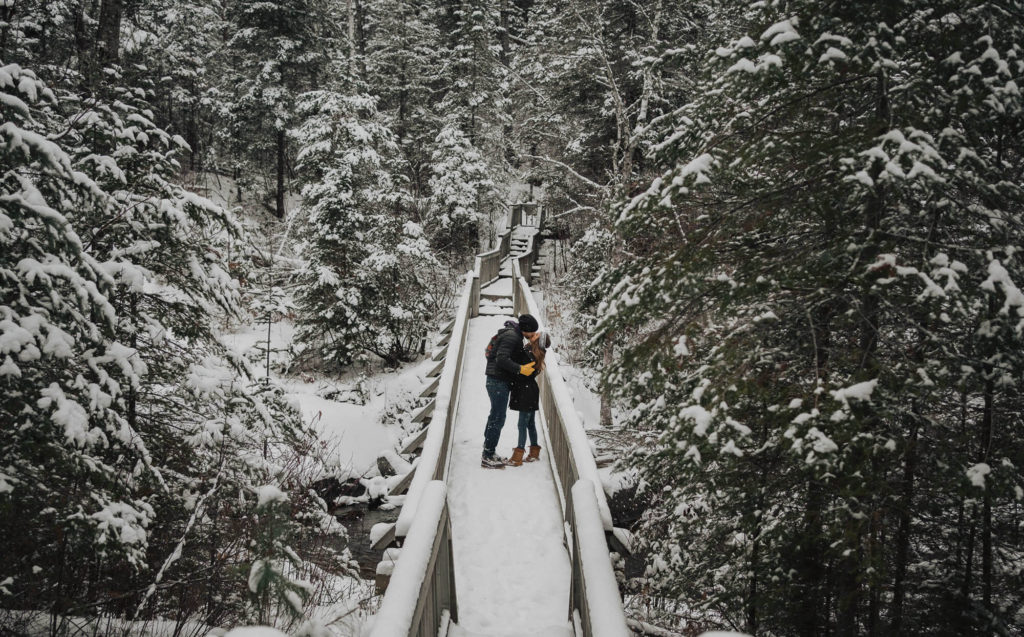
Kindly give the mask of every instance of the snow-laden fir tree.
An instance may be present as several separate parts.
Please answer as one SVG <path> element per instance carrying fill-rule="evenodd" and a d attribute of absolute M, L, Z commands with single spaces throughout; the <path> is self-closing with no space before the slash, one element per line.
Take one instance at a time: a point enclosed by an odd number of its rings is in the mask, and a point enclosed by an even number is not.
<path fill-rule="evenodd" d="M 487 210 L 495 204 L 493 190 L 494 186 L 490 178 L 487 164 L 465 135 L 456 125 L 449 123 L 444 126 L 436 139 L 436 147 L 431 158 L 430 196 L 428 202 L 429 212 L 425 223 L 434 249 L 457 260 L 478 250 L 481 225 L 489 220 Z"/>
<path fill-rule="evenodd" d="M 448 6 L 450 17 L 454 22 L 448 34 L 448 73 L 452 83 L 444 98 L 444 111 L 451 117 L 457 118 L 460 129 L 464 131 L 473 145 L 480 146 L 487 142 L 487 134 L 496 135 L 499 102 L 502 96 L 501 84 L 505 73 L 499 59 L 500 44 L 496 36 L 500 21 L 500 14 L 495 4 L 484 0 L 461 0 Z"/>
<path fill-rule="evenodd" d="M 274 192 L 274 212 L 279 217 L 284 218 L 287 174 L 291 154 L 288 144 L 288 131 L 297 123 L 295 110 L 299 94 L 320 86 L 326 77 L 331 63 L 340 57 L 340 46 L 331 3 L 326 0 L 244 0 L 228 5 L 228 17 L 233 30 L 227 46 L 227 74 L 221 91 L 230 97 L 222 111 L 228 125 L 221 131 L 222 142 L 233 154 L 237 177 L 242 184 L 260 189 L 258 169 L 274 166 L 274 186 L 262 190 Z"/>
<path fill-rule="evenodd" d="M 117 315 L 107 295 L 115 285 L 105 266 L 90 255 L 67 215 L 68 210 L 114 210 L 115 202 L 96 182 L 75 168 L 69 155 L 48 137 L 56 95 L 30 72 L 12 64 L 0 68 L 3 170 L 1 223 L 3 296 L 0 308 L 0 381 L 3 385 L 0 488 L 5 560 L 0 575 L 21 596 L 46 583 L 52 574 L 33 574 L 34 558 L 55 566 L 84 550 L 137 565 L 146 561 L 146 529 L 155 517 L 153 507 L 133 487 L 145 475 L 162 482 L 143 438 L 129 423 L 122 408 L 125 394 L 136 387 L 147 369 L 135 350 L 114 339 Z M 68 594 L 60 577 L 53 578 L 58 594 Z M 58 552 L 56 563 L 39 552 Z"/>
<path fill-rule="evenodd" d="M 426 293 L 418 278 L 423 270 L 436 265 L 420 225 L 403 218 L 401 201 L 406 195 L 394 185 L 390 169 L 396 148 L 391 132 L 377 120 L 374 99 L 364 95 L 347 95 L 330 91 L 305 93 L 299 106 L 303 124 L 292 133 L 302 149 L 298 155 L 303 204 L 296 213 L 307 245 L 303 253 L 307 263 L 301 273 L 296 297 L 299 310 L 297 339 L 308 354 L 335 366 L 347 366 L 362 352 L 372 352 L 392 364 L 409 358 L 424 330 Z"/>
<path fill-rule="evenodd" d="M 214 325 L 237 312 L 237 286 L 227 273 L 227 238 L 240 239 L 237 225 L 224 210 L 174 184 L 183 142 L 156 126 L 143 88 L 119 88 L 120 76 L 113 67 L 104 71 L 110 82 L 101 95 L 84 99 L 65 85 L 51 89 L 15 64 L 2 67 L 4 153 L 2 233 L 5 249 L 1 331 L 4 402 L 0 540 L 7 559 L 0 569 L 5 586 L 4 608 L 55 611 L 53 630 L 59 634 L 64 617 L 103 609 L 126 618 L 145 619 L 173 608 L 185 616 L 204 613 L 208 621 L 246 620 L 245 569 L 255 556 L 247 540 L 263 531 L 248 515 L 258 486 L 285 479 L 296 448 L 317 461 L 298 416 L 275 387 L 254 387 L 244 363 L 218 342 Z M 292 478 L 286 488 L 300 491 L 292 513 L 308 518 L 306 525 L 285 519 L 293 534 L 305 535 L 308 522 L 327 523 L 325 503 L 305 495 L 304 482 L 322 474 L 316 470 Z M 78 87 L 75 74 L 66 83 Z"/>
<path fill-rule="evenodd" d="M 789 2 L 752 4 L 744 32 L 709 52 L 694 102 L 678 113 L 656 149 L 663 171 L 643 193 L 620 206 L 617 227 L 627 241 L 644 248 L 609 277 L 600 331 L 636 330 L 641 336 L 606 374 L 606 382 L 628 403 L 631 426 L 653 429 L 657 441 L 637 454 L 655 502 L 644 529 L 653 554 L 649 584 L 705 611 L 706 622 L 774 634 L 1017 634 L 1022 610 L 1019 525 L 1024 447 L 1020 386 L 1024 378 L 1024 266 L 1021 261 L 1024 112 L 1018 87 L 1024 75 L 1024 38 L 1017 3 Z"/>
<path fill-rule="evenodd" d="M 436 23 L 439 9 L 429 0 L 372 0 L 363 6 L 367 17 L 366 71 L 364 80 L 368 91 L 378 98 L 377 107 L 381 116 L 395 135 L 401 159 L 401 173 L 408 179 L 404 184 L 411 196 L 413 207 L 423 207 L 431 174 L 431 150 L 443 120 L 443 111 L 437 106 L 451 84 L 450 69 L 445 63 L 447 48 Z"/>

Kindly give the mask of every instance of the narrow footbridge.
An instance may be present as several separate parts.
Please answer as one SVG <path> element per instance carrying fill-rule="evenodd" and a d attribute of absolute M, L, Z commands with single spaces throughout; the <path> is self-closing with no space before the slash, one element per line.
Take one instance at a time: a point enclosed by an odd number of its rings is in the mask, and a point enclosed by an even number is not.
<path fill-rule="evenodd" d="M 514 203 L 508 225 L 497 248 L 477 256 L 474 269 L 467 273 L 452 323 L 445 329 L 424 396 L 433 398 L 413 419 L 427 424 L 402 452 L 421 452 L 414 469 L 391 493 L 407 493 L 398 521 L 373 537 L 378 548 L 386 548 L 377 579 L 387 587 L 371 633 L 372 637 L 497 637 L 501 636 L 576 637 L 630 635 L 609 552 L 625 553 L 624 533 L 613 525 L 592 452 L 559 367 L 557 352 L 548 354 L 545 372 L 539 376 L 542 409 L 537 413 L 542 461 L 498 470 L 480 467 L 483 432 L 490 404 L 484 387 L 485 347 L 492 334 L 511 316 L 529 312 L 546 324 L 531 285 L 541 285 L 542 271 L 538 258 L 545 211 L 535 202 Z M 517 443 L 516 412 L 510 412 L 497 449 L 505 456 Z"/>

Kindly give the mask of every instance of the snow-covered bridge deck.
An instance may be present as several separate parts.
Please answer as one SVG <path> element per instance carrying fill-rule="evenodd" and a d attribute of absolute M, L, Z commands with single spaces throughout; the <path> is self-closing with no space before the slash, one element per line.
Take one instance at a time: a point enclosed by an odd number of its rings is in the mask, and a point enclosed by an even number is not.
<path fill-rule="evenodd" d="M 489 409 L 485 386 L 485 358 L 482 354 L 491 336 L 500 328 L 506 317 L 481 316 L 470 321 L 448 483 L 448 492 L 459 606 L 459 626 L 473 634 L 516 634 L 559 637 L 572 634 L 567 618 L 571 566 L 563 538 L 563 515 L 548 459 L 501 470 L 485 469 L 480 466 L 483 432 Z M 517 412 L 510 411 L 498 445 L 500 455 L 508 455 L 517 444 Z M 546 454 L 547 445 L 542 442 L 542 454 Z"/>

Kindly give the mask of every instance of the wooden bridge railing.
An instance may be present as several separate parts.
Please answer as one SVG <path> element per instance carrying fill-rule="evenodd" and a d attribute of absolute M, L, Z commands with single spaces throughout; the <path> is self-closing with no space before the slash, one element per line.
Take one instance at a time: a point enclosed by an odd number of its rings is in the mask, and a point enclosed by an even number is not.
<path fill-rule="evenodd" d="M 450 462 L 452 433 L 458 402 L 467 334 L 472 305 L 474 273 L 469 272 L 457 305 L 447 352 L 439 378 L 432 419 L 428 425 L 419 461 L 413 470 L 407 494 L 397 521 L 391 529 L 374 547 L 402 544 L 372 633 L 373 637 L 436 637 L 443 618 L 458 619 L 451 536 L 445 489 Z"/>
<path fill-rule="evenodd" d="M 632 635 L 627 623 L 614 572 L 610 561 L 594 484 L 586 480 L 579 480 L 572 488 L 568 502 L 567 519 L 572 537 L 570 605 L 569 612 L 574 625 L 576 637 L 628 637 Z"/>
<path fill-rule="evenodd" d="M 452 555 L 451 529 L 445 483 L 438 479 L 426 484 L 420 494 L 416 517 L 409 530 L 371 633 L 370 637 L 397 637 L 406 636 L 437 637 L 442 622 L 457 621 L 457 606 Z"/>
<path fill-rule="evenodd" d="M 557 485 L 557 490 L 568 527 L 567 545 L 572 546 L 573 592 L 570 597 L 569 617 L 575 622 L 578 637 L 631 635 L 626 623 L 617 586 L 601 585 L 594 589 L 585 588 L 593 581 L 615 582 L 608 551 L 608 545 L 624 555 L 628 549 L 619 541 L 584 428 L 575 409 L 559 365 L 557 352 L 550 351 L 545 360 L 545 372 L 538 376 L 541 393 L 541 421 L 548 441 L 548 452 Z M 541 320 L 543 315 L 531 292 L 530 285 L 520 265 L 520 259 L 513 259 L 513 288 L 514 310 L 516 314 L 529 313 Z M 573 503 L 585 500 L 587 512 L 581 517 Z M 596 533 L 601 536 L 600 551 L 593 539 Z M 590 551 L 577 549 L 582 541 L 590 547 Z"/>

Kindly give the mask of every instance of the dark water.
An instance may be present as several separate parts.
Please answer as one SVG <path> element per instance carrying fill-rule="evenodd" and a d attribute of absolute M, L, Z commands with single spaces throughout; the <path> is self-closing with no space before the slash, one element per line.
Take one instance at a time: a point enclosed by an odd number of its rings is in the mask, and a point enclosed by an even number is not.
<path fill-rule="evenodd" d="M 335 511 L 335 516 L 338 520 L 348 531 L 348 547 L 353 557 L 359 564 L 361 577 L 371 580 L 375 577 L 377 563 L 381 560 L 383 550 L 372 550 L 370 542 L 370 530 L 375 524 L 383 522 L 395 522 L 401 509 L 383 510 L 376 508 L 371 509 L 365 504 L 358 504 L 340 508 Z"/>

